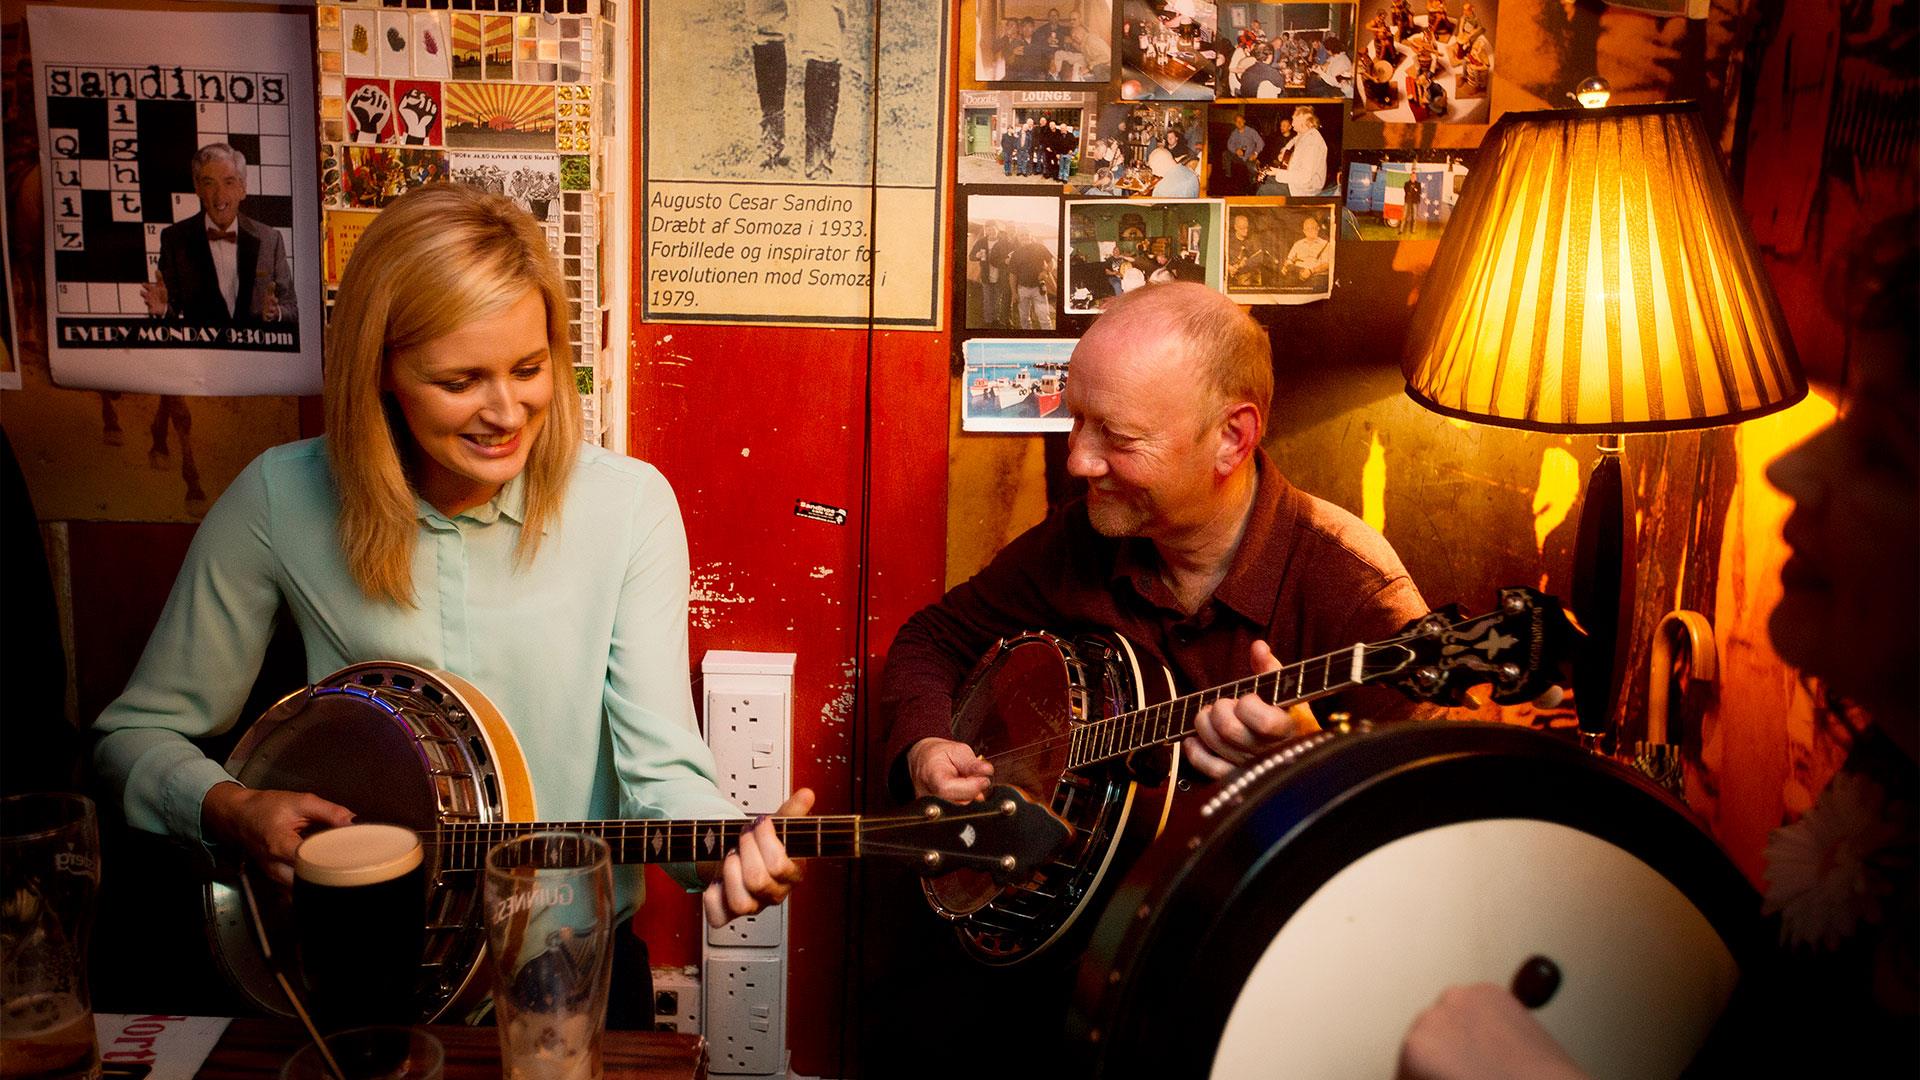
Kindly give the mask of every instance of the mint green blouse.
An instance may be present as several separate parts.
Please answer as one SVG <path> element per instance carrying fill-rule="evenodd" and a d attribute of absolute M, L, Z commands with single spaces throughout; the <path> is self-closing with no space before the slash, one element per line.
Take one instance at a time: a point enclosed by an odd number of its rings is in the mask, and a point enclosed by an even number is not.
<path fill-rule="evenodd" d="M 272 448 L 250 463 L 206 515 L 130 684 L 96 721 L 96 767 L 123 796 L 125 817 L 134 827 L 199 841 L 202 796 L 229 775 L 187 740 L 230 729 L 254 681 L 283 601 L 302 633 L 310 681 L 365 660 L 396 660 L 460 675 L 486 694 L 510 723 L 527 757 L 541 819 L 741 816 L 715 787 L 713 757 L 699 734 L 690 695 L 688 653 L 689 562 L 684 527 L 671 486 L 651 464 L 583 446 L 559 513 L 529 566 L 515 565 L 523 511 L 523 480 L 513 480 L 491 502 L 449 519 L 421 501 L 413 568 L 416 608 L 369 599 L 350 576 L 337 539 L 337 505 L 323 438 Z M 642 896 L 637 866 L 616 873 L 620 908 L 629 911 Z"/>

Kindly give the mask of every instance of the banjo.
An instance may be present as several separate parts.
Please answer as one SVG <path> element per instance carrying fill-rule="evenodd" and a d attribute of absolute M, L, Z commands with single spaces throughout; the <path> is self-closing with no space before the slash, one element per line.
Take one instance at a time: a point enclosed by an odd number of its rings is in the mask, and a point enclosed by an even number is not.
<path fill-rule="evenodd" d="M 1071 841 L 1030 874 L 1008 880 L 965 868 L 921 884 L 933 912 L 951 924 L 965 953 L 982 964 L 1007 967 L 1043 954 L 1065 937 L 1085 912 L 1099 910 L 1115 878 L 1165 826 L 1179 778 L 1177 749 L 1150 804 L 1128 760 L 1144 749 L 1172 744 L 1193 733 L 1195 717 L 1215 700 L 1255 693 L 1283 709 L 1369 683 L 1387 683 L 1420 700 L 1456 702 L 1468 687 L 1491 683 L 1494 700 L 1504 703 L 1531 700 L 1547 690 L 1562 652 L 1581 633 L 1557 600 L 1530 588 L 1501 589 L 1495 611 L 1469 619 L 1452 605 L 1413 621 L 1392 639 L 1355 645 L 1283 666 L 1278 670 L 1176 697 L 1166 668 L 1143 662 L 1133 645 L 1118 634 L 1087 634 L 1070 641 L 1041 631 L 1004 639 L 986 654 L 959 694 L 952 735 L 995 764 L 994 782 L 1041 795 L 1074 832 Z"/>
<path fill-rule="evenodd" d="M 484 966 L 486 935 L 480 911 L 485 856 L 492 845 L 534 830 L 583 831 L 606 839 L 616 864 L 718 861 L 753 823 L 749 818 L 540 822 L 524 756 L 510 728 L 485 696 L 459 677 L 394 661 L 354 664 L 278 701 L 253 724 L 226 761 L 227 772 L 248 787 L 308 791 L 351 808 L 363 820 L 399 823 L 419 832 L 428 856 L 426 946 L 415 991 L 420 1021 L 456 1021 L 483 998 L 489 983 Z M 1001 786 L 964 808 L 927 798 L 896 816 L 821 815 L 772 819 L 792 858 L 893 856 L 911 860 L 922 875 L 965 870 L 993 880 L 1019 880 L 1070 838 L 1070 826 L 1013 788 Z M 203 888 L 208 940 L 217 965 L 242 995 L 265 1013 L 295 1015 L 262 952 L 244 903 L 239 875 L 259 873 L 248 867 L 223 867 Z M 254 878 L 261 920 L 277 955 L 293 956 L 290 902 L 283 891 Z"/>

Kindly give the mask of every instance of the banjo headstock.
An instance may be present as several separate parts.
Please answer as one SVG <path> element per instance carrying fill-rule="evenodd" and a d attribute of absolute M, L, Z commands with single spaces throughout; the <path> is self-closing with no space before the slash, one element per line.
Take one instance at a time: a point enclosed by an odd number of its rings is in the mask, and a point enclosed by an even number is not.
<path fill-rule="evenodd" d="M 1501 588 L 1496 609 L 1478 617 L 1466 617 L 1457 605 L 1447 605 L 1407 624 L 1398 643 L 1414 655 L 1390 681 L 1412 697 L 1448 704 L 1460 703 L 1467 688 L 1491 683 L 1495 702 L 1508 704 L 1536 699 L 1560 681 L 1561 666 L 1571 660 L 1572 648 L 1585 634 L 1557 598 L 1529 588 Z"/>
<path fill-rule="evenodd" d="M 962 869 L 988 873 L 1001 882 L 1024 880 L 1071 839 L 1074 829 L 1050 809 L 1013 786 L 1003 785 L 988 789 L 983 800 L 961 805 L 929 797 L 917 800 L 907 812 L 882 818 L 870 817 L 862 821 L 862 852 L 883 853 L 912 858 L 921 876 L 934 877 Z"/>

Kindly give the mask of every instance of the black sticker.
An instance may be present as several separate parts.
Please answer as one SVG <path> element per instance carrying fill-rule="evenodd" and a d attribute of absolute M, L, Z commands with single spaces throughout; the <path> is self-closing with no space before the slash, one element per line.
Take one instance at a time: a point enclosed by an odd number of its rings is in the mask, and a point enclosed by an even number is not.
<path fill-rule="evenodd" d="M 848 515 L 845 509 L 796 498 L 794 514 L 798 516 L 844 526 Z"/>

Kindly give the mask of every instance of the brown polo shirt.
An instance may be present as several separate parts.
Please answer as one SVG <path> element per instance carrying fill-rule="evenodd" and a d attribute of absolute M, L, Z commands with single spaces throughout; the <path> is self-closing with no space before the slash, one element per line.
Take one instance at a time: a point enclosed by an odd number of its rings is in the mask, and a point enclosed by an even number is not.
<path fill-rule="evenodd" d="M 1000 638 L 1039 628 L 1065 636 L 1097 629 L 1124 634 L 1142 657 L 1167 666 L 1183 694 L 1251 675 L 1250 644 L 1264 639 L 1283 663 L 1390 636 L 1429 609 L 1386 539 L 1348 512 L 1290 485 L 1262 451 L 1255 456 L 1258 480 L 1251 517 L 1227 574 L 1211 598 L 1191 615 L 1182 611 L 1160 576 L 1157 552 L 1148 540 L 1104 538 L 1090 524 L 1083 500 L 1075 500 L 1007 545 L 984 570 L 908 620 L 894 640 L 880 684 L 880 709 L 888 728 L 885 754 L 897 782 L 904 750 L 924 737 L 949 737 L 954 695 L 979 658 Z M 1414 713 L 1413 703 L 1389 688 L 1367 687 L 1315 704 L 1319 716 L 1339 708 L 1375 720 L 1398 720 Z"/>

